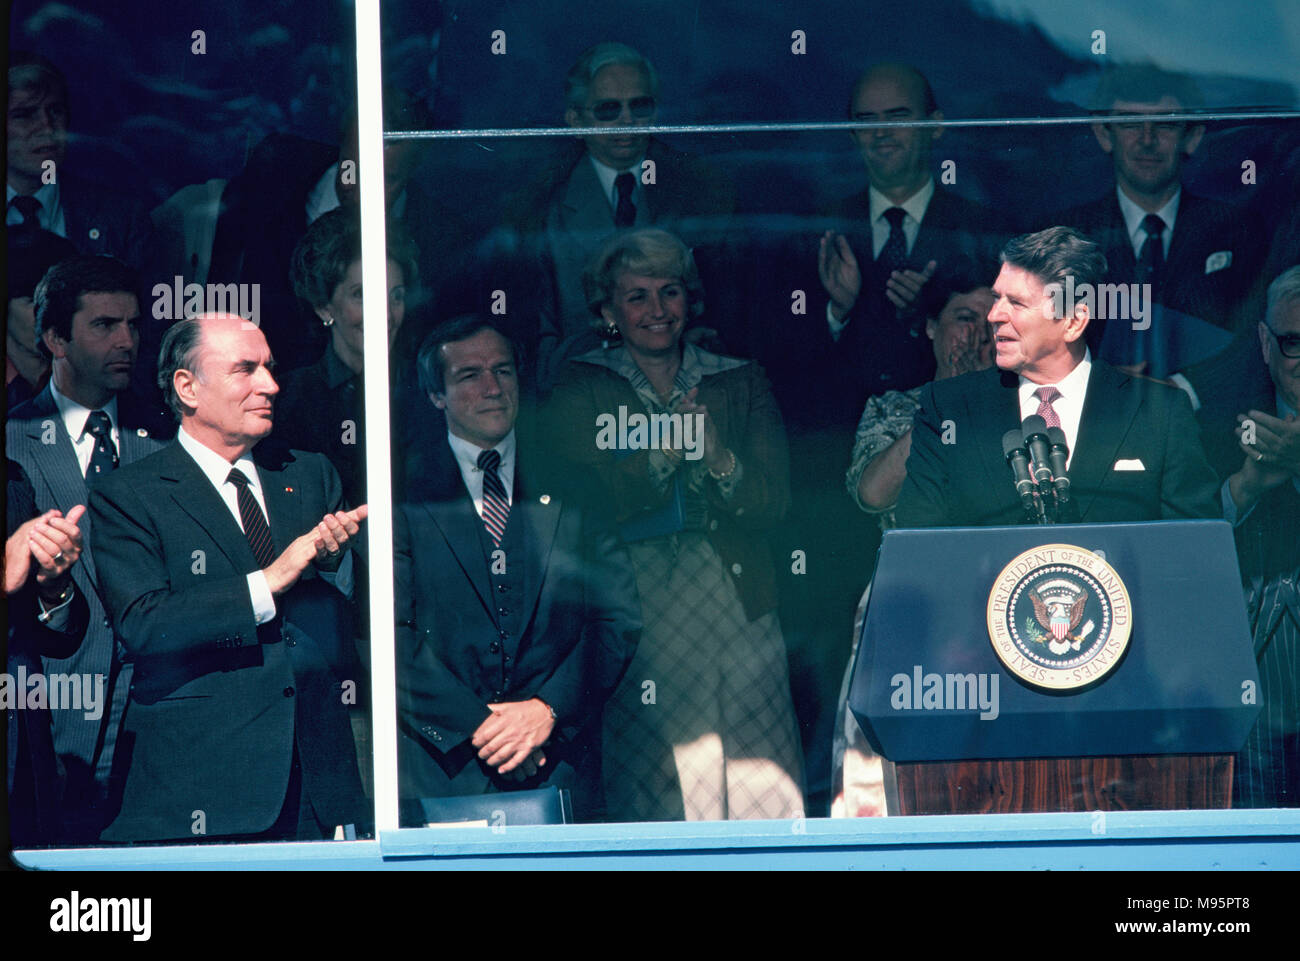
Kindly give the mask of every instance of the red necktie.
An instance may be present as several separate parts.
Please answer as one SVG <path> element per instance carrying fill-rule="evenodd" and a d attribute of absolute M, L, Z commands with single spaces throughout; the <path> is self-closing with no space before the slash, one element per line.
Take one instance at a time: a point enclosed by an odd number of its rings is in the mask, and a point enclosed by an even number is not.
<path fill-rule="evenodd" d="M 1062 396 L 1055 387 L 1039 387 L 1033 393 L 1041 400 L 1036 414 L 1043 418 L 1049 428 L 1062 426 L 1058 415 L 1051 403 Z"/>

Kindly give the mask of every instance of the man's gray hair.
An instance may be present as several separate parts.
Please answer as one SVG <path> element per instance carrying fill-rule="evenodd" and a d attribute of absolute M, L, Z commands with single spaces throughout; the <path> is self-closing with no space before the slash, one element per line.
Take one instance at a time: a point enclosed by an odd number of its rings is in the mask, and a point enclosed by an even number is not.
<path fill-rule="evenodd" d="M 1300 299 L 1300 264 L 1288 269 L 1275 278 L 1269 286 L 1267 292 L 1266 324 L 1272 329 L 1276 330 L 1275 324 L 1277 315 L 1284 306 Z"/>
<path fill-rule="evenodd" d="M 640 52 L 625 44 L 617 42 L 603 42 L 586 49 L 569 70 L 566 79 L 565 100 L 566 106 L 579 110 L 586 106 L 589 86 L 598 72 L 605 67 L 618 64 L 625 64 L 638 67 L 647 75 L 651 96 L 658 98 L 658 77 L 653 65 Z"/>
<path fill-rule="evenodd" d="M 173 382 L 175 371 L 188 370 L 198 375 L 198 363 L 202 342 L 201 316 L 181 320 L 173 324 L 165 333 L 160 350 L 158 369 L 158 384 L 178 422 L 189 409 L 181 402 L 174 389 Z"/>

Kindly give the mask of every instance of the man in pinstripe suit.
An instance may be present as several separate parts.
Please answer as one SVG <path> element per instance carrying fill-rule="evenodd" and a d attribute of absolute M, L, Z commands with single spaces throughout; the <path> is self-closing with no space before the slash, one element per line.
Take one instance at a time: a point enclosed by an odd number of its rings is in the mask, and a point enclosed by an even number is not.
<path fill-rule="evenodd" d="M 50 268 L 34 296 L 38 345 L 52 360 L 51 380 L 38 395 L 13 410 L 6 427 L 6 451 L 30 476 L 40 512 L 55 508 L 65 511 L 88 501 L 88 491 L 100 476 L 159 450 L 175 431 L 165 412 L 151 406 L 128 390 L 139 346 L 136 274 L 122 262 L 106 256 L 75 256 Z M 103 605 L 87 517 L 84 553 L 71 574 L 90 606 L 90 622 L 82 646 L 66 659 L 43 658 L 45 672 L 103 676 L 107 705 L 100 718 L 88 719 L 81 710 L 52 710 L 54 745 L 67 773 L 62 816 L 69 841 L 94 838 L 107 822 L 113 754 L 130 681 L 130 668 L 122 669 L 114 655 L 114 637 Z"/>

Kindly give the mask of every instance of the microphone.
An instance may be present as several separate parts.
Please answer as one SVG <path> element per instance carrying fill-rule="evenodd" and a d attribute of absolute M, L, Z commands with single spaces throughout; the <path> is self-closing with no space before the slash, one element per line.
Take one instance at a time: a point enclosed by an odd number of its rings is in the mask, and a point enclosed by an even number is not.
<path fill-rule="evenodd" d="M 1051 486 L 1053 479 L 1052 467 L 1049 457 L 1049 446 L 1048 429 L 1044 418 L 1037 414 L 1026 417 L 1022 424 L 1023 440 L 1033 460 L 1033 472 L 1035 481 L 1040 488 Z"/>
<path fill-rule="evenodd" d="M 1055 483 L 1057 498 L 1060 504 L 1064 504 L 1069 501 L 1071 484 L 1066 464 L 1069 454 L 1068 444 L 1063 430 L 1059 427 L 1050 427 L 1047 432 L 1050 445 L 1049 456 Z"/>
<path fill-rule="evenodd" d="M 1014 429 L 1007 432 L 1003 438 L 1004 458 L 1012 470 L 1015 477 L 1016 488 L 1025 511 L 1036 518 L 1041 516 L 1041 508 L 1034 482 L 1030 474 L 1028 454 L 1023 444 L 1022 432 Z"/>

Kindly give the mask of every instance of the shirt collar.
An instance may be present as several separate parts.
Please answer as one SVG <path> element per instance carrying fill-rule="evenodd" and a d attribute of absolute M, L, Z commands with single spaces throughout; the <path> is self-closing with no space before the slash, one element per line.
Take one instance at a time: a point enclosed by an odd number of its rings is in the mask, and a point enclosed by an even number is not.
<path fill-rule="evenodd" d="M 1127 196 L 1121 187 L 1117 183 L 1116 190 L 1121 213 L 1124 219 L 1127 233 L 1131 243 L 1136 249 L 1138 245 L 1138 232 L 1142 230 L 1145 238 L 1143 222 L 1148 213 Z M 1166 241 L 1172 234 L 1181 199 L 1181 185 L 1166 204 L 1154 213 L 1161 218 L 1165 225 L 1165 231 L 1161 241 Z"/>
<path fill-rule="evenodd" d="M 60 192 L 58 182 L 42 185 L 32 196 L 41 203 L 42 209 L 41 219 L 43 224 L 48 225 L 55 223 L 53 219 L 60 202 Z M 18 194 L 15 189 L 7 184 L 6 193 L 6 209 L 9 204 Z"/>
<path fill-rule="evenodd" d="M 448 442 L 462 471 L 478 470 L 478 458 L 484 449 L 469 441 L 455 435 L 448 431 Z M 513 427 L 510 432 L 494 449 L 500 454 L 501 462 L 498 472 L 513 477 L 514 460 L 516 449 L 516 436 Z"/>
<path fill-rule="evenodd" d="M 873 186 L 869 188 L 869 216 L 873 223 L 883 216 L 884 212 L 895 206 L 902 207 L 908 216 L 919 224 L 935 191 L 933 177 L 927 179 L 926 184 L 901 204 L 895 204 Z"/>
<path fill-rule="evenodd" d="M 1062 397 L 1072 402 L 1081 401 L 1085 395 L 1092 364 L 1090 350 L 1086 348 L 1084 356 L 1072 371 L 1055 384 L 1041 384 L 1035 383 L 1020 375 L 1019 379 L 1020 395 L 1022 399 L 1042 387 L 1055 386 Z"/>
<path fill-rule="evenodd" d="M 75 444 L 80 440 L 85 429 L 88 417 L 92 410 L 62 394 L 51 376 L 49 383 L 52 396 L 69 436 Z M 114 395 L 102 409 L 108 415 L 112 430 L 116 431 L 118 427 L 117 408 L 117 399 Z"/>
<path fill-rule="evenodd" d="M 232 468 L 238 468 L 249 480 L 250 486 L 261 492 L 260 480 L 250 452 L 246 452 L 233 464 L 220 454 L 214 451 L 190 435 L 182 425 L 177 434 L 178 442 L 196 463 L 202 472 L 219 491 L 226 482 Z"/>

